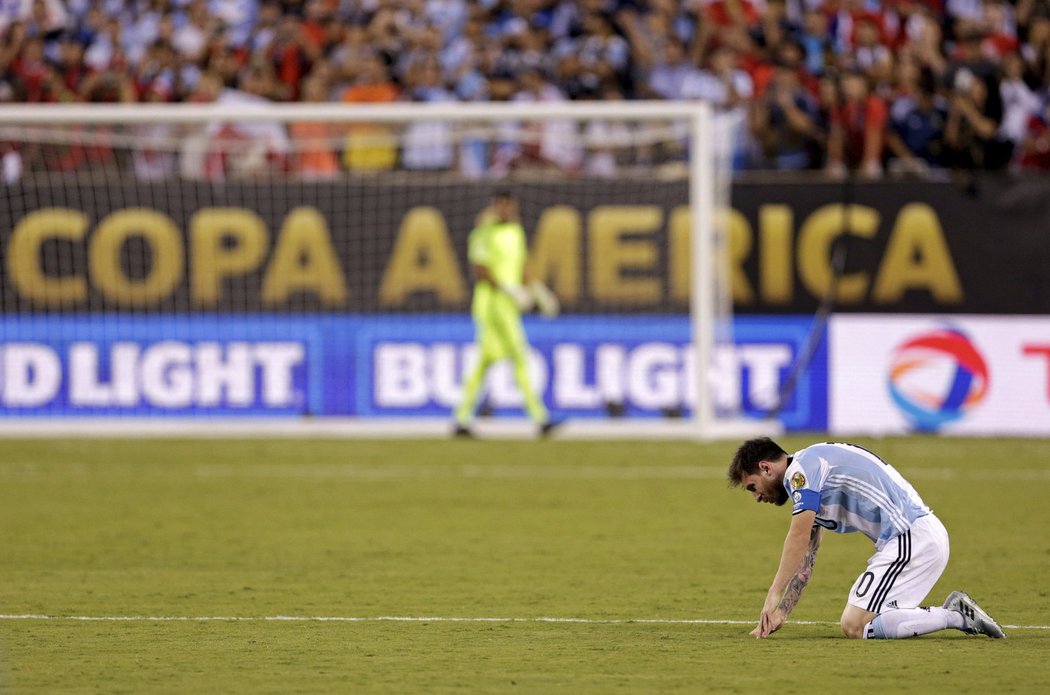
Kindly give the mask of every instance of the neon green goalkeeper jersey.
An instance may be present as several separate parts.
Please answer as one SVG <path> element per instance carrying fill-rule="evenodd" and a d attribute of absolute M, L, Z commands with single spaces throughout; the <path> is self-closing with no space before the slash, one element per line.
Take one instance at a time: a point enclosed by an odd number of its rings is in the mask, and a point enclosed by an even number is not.
<path fill-rule="evenodd" d="M 480 225 L 470 233 L 468 241 L 468 259 L 472 264 L 485 266 L 499 283 L 510 285 L 520 285 L 523 281 L 524 268 L 527 257 L 526 235 L 523 228 L 519 223 L 511 222 L 506 223 L 494 222 Z M 486 282 L 478 282 L 475 287 L 474 301 L 476 306 L 479 300 L 486 302 L 491 298 L 486 296 L 498 291 Z"/>

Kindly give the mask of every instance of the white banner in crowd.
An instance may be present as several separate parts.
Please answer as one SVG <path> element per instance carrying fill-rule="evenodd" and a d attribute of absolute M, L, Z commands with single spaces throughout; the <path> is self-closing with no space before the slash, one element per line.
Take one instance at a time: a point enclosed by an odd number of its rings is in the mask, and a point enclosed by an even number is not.
<path fill-rule="evenodd" d="M 833 317 L 829 332 L 830 363 L 829 426 L 834 434 L 883 434 L 913 432 L 941 432 L 953 434 L 995 434 L 1050 435 L 1050 318 L 1030 316 L 961 316 L 845 315 Z"/>

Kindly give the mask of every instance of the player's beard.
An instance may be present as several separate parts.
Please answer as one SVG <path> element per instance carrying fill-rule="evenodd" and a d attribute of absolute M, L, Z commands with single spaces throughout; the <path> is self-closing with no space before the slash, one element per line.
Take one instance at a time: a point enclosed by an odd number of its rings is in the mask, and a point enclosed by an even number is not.
<path fill-rule="evenodd" d="M 789 499 L 789 495 L 782 485 L 778 485 L 775 489 L 773 496 L 773 503 L 777 506 L 782 506 L 786 504 Z"/>

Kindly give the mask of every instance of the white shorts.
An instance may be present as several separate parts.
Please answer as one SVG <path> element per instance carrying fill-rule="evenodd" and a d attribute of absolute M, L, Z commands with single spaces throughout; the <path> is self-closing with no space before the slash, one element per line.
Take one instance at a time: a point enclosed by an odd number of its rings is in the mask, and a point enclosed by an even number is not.
<path fill-rule="evenodd" d="M 866 571 L 859 576 L 850 590 L 848 604 L 876 614 L 892 609 L 919 607 L 938 580 L 947 564 L 950 550 L 947 530 L 936 516 L 929 514 L 916 520 L 909 531 L 888 542 L 869 559 Z"/>

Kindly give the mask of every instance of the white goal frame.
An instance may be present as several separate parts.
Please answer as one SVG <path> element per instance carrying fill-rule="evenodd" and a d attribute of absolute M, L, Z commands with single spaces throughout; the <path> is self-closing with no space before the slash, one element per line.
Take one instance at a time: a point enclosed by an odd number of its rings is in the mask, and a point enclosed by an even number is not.
<path fill-rule="evenodd" d="M 637 101 L 629 102 L 362 104 L 313 103 L 309 104 L 103 104 L 7 105 L 0 108 L 0 128 L 44 125 L 167 124 L 203 124 L 215 122 L 259 122 L 404 123 L 421 120 L 460 122 L 502 122 L 526 120 L 659 120 L 687 124 L 690 144 L 688 163 L 688 197 L 691 219 L 691 278 L 717 278 L 716 260 L 720 255 L 717 240 L 716 208 L 717 182 L 714 112 L 708 103 L 696 101 Z M 777 421 L 719 417 L 714 407 L 707 367 L 714 361 L 719 297 L 713 279 L 690 282 L 690 325 L 694 351 L 696 400 L 691 418 L 675 421 L 568 422 L 559 436 L 597 438 L 657 438 L 714 439 L 736 438 L 759 432 L 774 433 L 782 428 Z M 208 424 L 195 419 L 170 426 L 171 418 L 152 418 L 137 424 L 130 418 L 113 422 L 118 432 L 149 434 L 155 430 L 167 434 L 209 434 Z M 429 436 L 435 432 L 433 420 L 413 432 L 409 420 L 375 426 L 376 433 Z M 64 428 L 63 419 L 71 432 L 99 431 L 79 418 L 62 418 L 39 429 L 53 433 Z M 303 434 L 339 435 L 338 423 L 318 424 L 315 417 L 312 425 L 302 428 Z M 25 418 L 9 425 L 0 420 L 0 436 L 6 432 L 32 433 L 37 427 L 27 428 Z M 287 434 L 296 428 L 276 428 L 271 421 L 258 425 L 259 434 Z M 363 420 L 344 430 L 367 436 L 369 421 Z M 245 435 L 254 429 L 227 421 L 228 431 Z M 515 428 L 495 427 L 495 436 L 514 436 Z"/>

